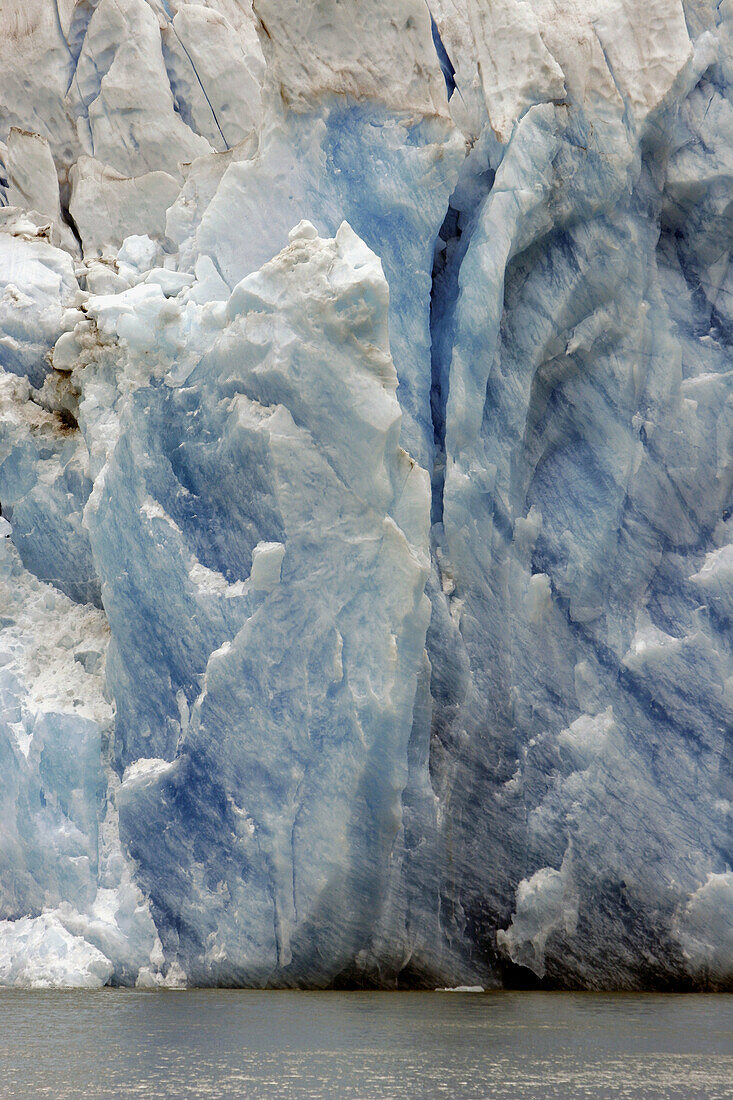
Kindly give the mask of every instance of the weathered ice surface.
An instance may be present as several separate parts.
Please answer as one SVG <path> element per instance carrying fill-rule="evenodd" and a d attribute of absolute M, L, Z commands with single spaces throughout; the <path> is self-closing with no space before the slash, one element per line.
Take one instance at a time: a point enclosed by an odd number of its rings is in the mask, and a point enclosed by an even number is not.
<path fill-rule="evenodd" d="M 431 986 L 526 984 L 588 988 L 733 988 L 733 2 L 725 0 L 234 0 L 8 0 L 0 16 L 0 986 L 233 984 Z"/>

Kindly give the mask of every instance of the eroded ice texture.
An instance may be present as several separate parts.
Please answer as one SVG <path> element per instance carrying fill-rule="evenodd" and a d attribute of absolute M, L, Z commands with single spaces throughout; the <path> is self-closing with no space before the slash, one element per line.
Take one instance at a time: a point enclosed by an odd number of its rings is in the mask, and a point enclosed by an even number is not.
<path fill-rule="evenodd" d="M 733 535 L 731 488 L 733 321 L 733 4 L 728 0 L 391 0 L 206 0 L 13 0 L 0 15 L 0 897 L 0 984 L 19 986 L 235 984 L 491 985 L 534 982 L 585 987 L 729 987 L 733 981 Z"/>

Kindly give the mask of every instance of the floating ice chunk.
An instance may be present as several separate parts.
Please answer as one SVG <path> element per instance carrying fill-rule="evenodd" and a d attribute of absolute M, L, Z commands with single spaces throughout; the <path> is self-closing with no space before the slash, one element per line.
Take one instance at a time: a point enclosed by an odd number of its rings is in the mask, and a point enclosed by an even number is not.
<path fill-rule="evenodd" d="M 442 993 L 481 993 L 485 992 L 484 987 L 479 985 L 458 985 L 460 986 L 446 987 L 439 987 L 434 991 Z"/>

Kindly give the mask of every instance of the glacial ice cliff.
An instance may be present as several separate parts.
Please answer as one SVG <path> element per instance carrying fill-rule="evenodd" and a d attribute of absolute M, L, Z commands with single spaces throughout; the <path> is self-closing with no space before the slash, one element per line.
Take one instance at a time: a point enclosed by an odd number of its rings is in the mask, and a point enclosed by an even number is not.
<path fill-rule="evenodd" d="M 598 988 L 732 988 L 733 955 L 733 0 L 9 0 L 0 22 L 0 985 L 528 985 Z"/>

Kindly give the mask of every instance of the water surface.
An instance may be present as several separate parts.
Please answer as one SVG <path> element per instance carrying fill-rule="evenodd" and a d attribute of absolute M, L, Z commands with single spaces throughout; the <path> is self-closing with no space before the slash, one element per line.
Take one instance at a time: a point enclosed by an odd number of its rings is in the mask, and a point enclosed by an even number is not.
<path fill-rule="evenodd" d="M 733 1098 L 733 996 L 670 996 L 510 993 L 312 993 L 228 991 L 149 992 L 106 990 L 98 992 L 0 992 L 0 1092 L 4 1100 L 128 1097 L 155 1100 L 160 1097 L 329 1098 L 348 1100 L 433 1097 L 470 1098 L 662 1098 Z"/>

